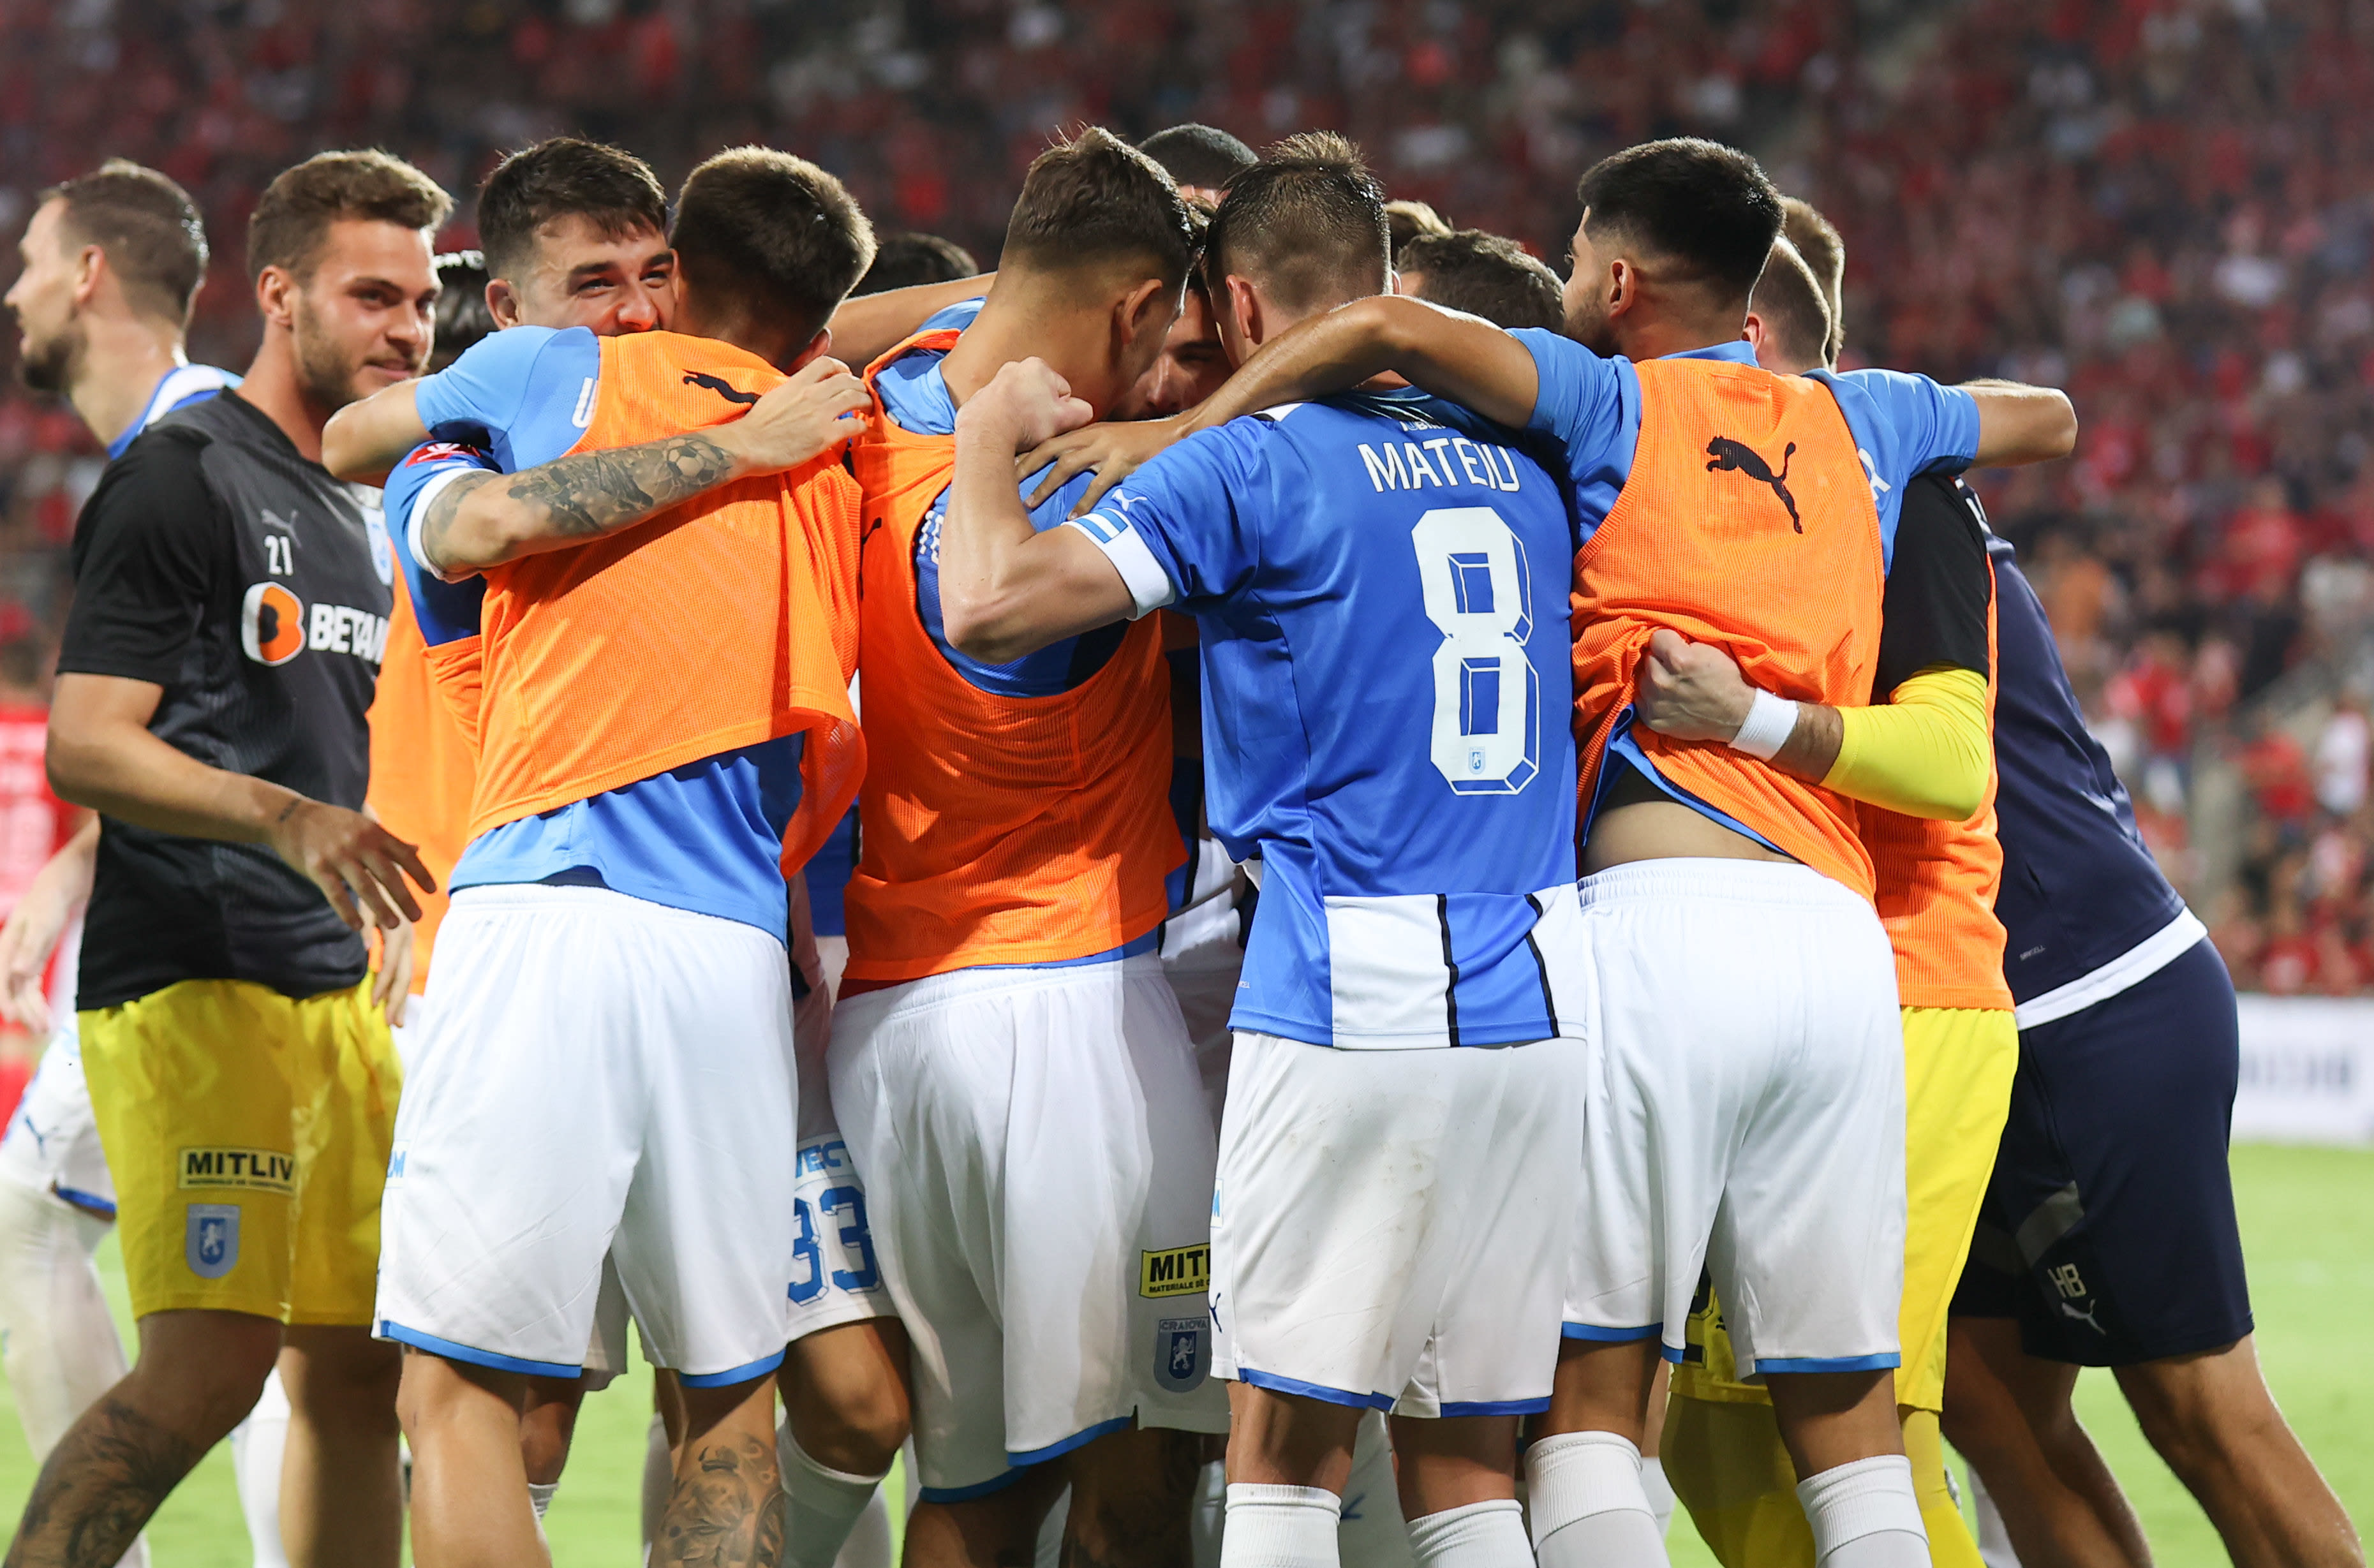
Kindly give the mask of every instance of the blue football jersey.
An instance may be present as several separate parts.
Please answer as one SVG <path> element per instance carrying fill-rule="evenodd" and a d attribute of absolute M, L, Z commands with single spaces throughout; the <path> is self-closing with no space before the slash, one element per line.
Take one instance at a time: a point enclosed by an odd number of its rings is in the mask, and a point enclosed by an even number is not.
<path fill-rule="evenodd" d="M 1583 954 L 1574 886 L 1576 780 L 1568 606 L 1576 532 L 1565 493 L 1511 434 L 1438 399 L 1399 392 L 1290 405 L 1205 432 L 1162 454 L 1074 524 L 1106 550 L 1144 614 L 1168 604 L 1196 615 L 1201 632 L 1207 817 L 1238 860 L 1260 854 L 1263 876 L 1231 1025 L 1319 1044 L 1377 1048 L 1511 1043 L 1581 1033 Z"/>

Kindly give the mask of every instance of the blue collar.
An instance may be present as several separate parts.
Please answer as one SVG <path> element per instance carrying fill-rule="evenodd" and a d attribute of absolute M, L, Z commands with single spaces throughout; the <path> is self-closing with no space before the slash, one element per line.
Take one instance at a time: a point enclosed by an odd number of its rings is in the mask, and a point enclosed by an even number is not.
<path fill-rule="evenodd" d="M 1706 347 L 1675 353 L 1659 357 L 1707 359 L 1750 365 L 1757 364 L 1753 346 L 1744 339 L 1736 339 Z"/>

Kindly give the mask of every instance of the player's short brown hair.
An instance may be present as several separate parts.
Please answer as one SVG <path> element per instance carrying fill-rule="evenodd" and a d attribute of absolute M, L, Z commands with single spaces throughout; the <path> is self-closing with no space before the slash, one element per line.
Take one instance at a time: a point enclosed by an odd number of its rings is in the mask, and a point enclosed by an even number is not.
<path fill-rule="evenodd" d="M 279 267 L 302 280 L 310 277 L 333 223 L 345 218 L 385 222 L 408 229 L 432 231 L 443 225 L 452 209 L 452 198 L 427 174 L 403 159 L 378 149 L 322 152 L 283 171 L 269 183 L 251 216 L 247 234 L 247 261 L 251 281 L 268 267 Z"/>
<path fill-rule="evenodd" d="M 1043 151 L 1030 165 L 1007 226 L 999 266 L 1054 272 L 1126 262 L 1143 266 L 1174 290 L 1183 282 L 1193 256 L 1193 231 L 1185 205 L 1170 176 L 1155 160 L 1102 128 L 1087 127 Z"/>
<path fill-rule="evenodd" d="M 1409 198 L 1387 201 L 1385 207 L 1393 260 L 1398 267 L 1403 249 L 1414 240 L 1427 236 L 1443 236 L 1454 232 L 1451 225 L 1428 203 Z"/>
<path fill-rule="evenodd" d="M 1800 197 L 1782 197 L 1783 233 L 1798 252 L 1824 294 L 1830 323 L 1823 361 L 1834 369 L 1842 351 L 1844 339 L 1842 293 L 1845 251 L 1841 235 L 1824 215 Z"/>
<path fill-rule="evenodd" d="M 840 180 L 814 163 L 779 150 L 746 146 L 718 153 L 692 170 L 679 193 L 672 240 L 683 281 L 707 297 L 727 298 L 753 322 L 782 333 L 792 344 L 804 344 L 823 327 L 876 257 L 876 240 L 871 222 Z"/>
<path fill-rule="evenodd" d="M 1555 272 L 1511 240 L 1471 228 L 1439 235 L 1420 234 L 1402 248 L 1395 263 L 1398 272 L 1419 280 L 1414 295 L 1430 303 L 1478 316 L 1508 329 L 1538 327 L 1556 332 L 1563 326 L 1562 286 Z"/>
<path fill-rule="evenodd" d="M 1828 302 L 1812 269 L 1786 238 L 1774 241 L 1769 258 L 1750 298 L 1749 310 L 1761 320 L 1769 347 L 1768 357 L 1783 362 L 1792 369 L 1809 369 L 1830 365 L 1828 347 L 1833 327 Z"/>
<path fill-rule="evenodd" d="M 1644 253 L 1675 265 L 1675 282 L 1695 283 L 1711 290 L 1727 304 L 1747 298 L 1781 228 L 1780 197 L 1757 161 L 1744 152 L 1702 138 L 1678 137 L 1640 144 L 1606 158 L 1586 171 L 1578 185 L 1578 200 L 1587 214 L 1587 230 L 1596 243 L 1603 232 L 1620 235 Z"/>
<path fill-rule="evenodd" d="M 537 229 L 556 217 L 582 216 L 606 239 L 620 240 L 642 228 L 664 235 L 667 226 L 665 192 L 648 164 L 631 153 L 603 143 L 562 135 L 539 142 L 505 156 L 480 185 L 476 218 L 485 264 L 492 277 L 510 279 L 532 260 Z"/>
<path fill-rule="evenodd" d="M 1267 148 L 1261 161 L 1232 179 L 1206 235 L 1205 265 L 1214 284 L 1231 274 L 1255 280 L 1283 310 L 1301 312 L 1341 298 L 1375 295 L 1384 289 L 1391 246 L 1381 185 L 1362 159 L 1357 145 L 1337 133 L 1322 131 L 1298 134 Z"/>
<path fill-rule="evenodd" d="M 41 191 L 37 205 L 61 202 L 61 239 L 68 246 L 96 245 L 105 253 L 133 308 L 186 325 L 211 256 L 201 214 L 183 188 L 162 173 L 123 158 L 109 158 L 95 170 Z"/>
<path fill-rule="evenodd" d="M 909 287 L 937 283 L 978 275 L 981 270 L 976 258 L 954 240 L 931 233 L 899 231 L 879 236 L 876 255 L 870 266 L 852 290 L 852 296 L 864 296 Z"/>

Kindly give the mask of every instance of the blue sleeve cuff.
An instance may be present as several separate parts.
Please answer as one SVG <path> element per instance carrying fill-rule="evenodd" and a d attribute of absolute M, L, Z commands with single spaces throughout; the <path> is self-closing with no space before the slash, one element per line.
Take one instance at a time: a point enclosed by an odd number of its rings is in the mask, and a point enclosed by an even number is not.
<path fill-rule="evenodd" d="M 1940 385 L 1940 454 L 1928 467 L 1958 470 L 1968 468 L 1976 458 L 1980 437 L 1980 417 L 1975 398 L 1964 388 Z"/>
<path fill-rule="evenodd" d="M 1529 430 L 1559 435 L 1559 414 L 1571 401 L 1572 363 L 1569 356 L 1591 352 L 1557 333 L 1539 328 L 1520 328 L 1510 333 L 1525 346 L 1535 361 L 1539 383 L 1535 404 L 1528 423 Z"/>

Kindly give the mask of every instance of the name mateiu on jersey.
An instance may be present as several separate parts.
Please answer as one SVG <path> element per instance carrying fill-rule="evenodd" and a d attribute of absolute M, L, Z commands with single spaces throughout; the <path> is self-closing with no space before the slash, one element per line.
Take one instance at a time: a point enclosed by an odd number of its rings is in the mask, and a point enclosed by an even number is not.
<path fill-rule="evenodd" d="M 1322 1045 L 1375 1049 L 1502 1044 L 1582 1034 L 1585 954 L 1574 883 L 1575 766 L 1566 604 L 1576 532 L 1564 491 L 1506 432 L 1453 405 L 1416 393 L 1351 394 L 1239 419 L 1172 448 L 1073 523 L 1114 562 L 1141 614 L 1169 605 L 1199 620 L 1208 821 L 1235 859 L 1261 858 L 1263 884 L 1230 1024 Z"/>

